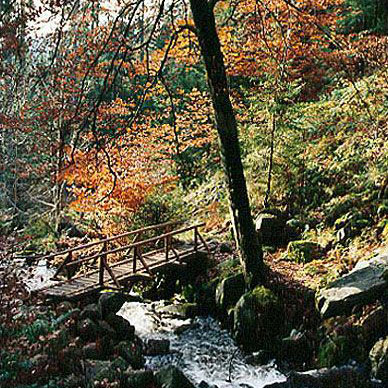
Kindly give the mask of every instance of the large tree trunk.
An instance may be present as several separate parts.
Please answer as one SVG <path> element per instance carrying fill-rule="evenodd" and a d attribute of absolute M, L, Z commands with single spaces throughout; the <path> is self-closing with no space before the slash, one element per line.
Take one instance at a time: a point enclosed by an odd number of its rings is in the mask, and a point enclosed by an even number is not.
<path fill-rule="evenodd" d="M 208 82 L 213 103 L 221 152 L 222 164 L 226 174 L 231 214 L 235 238 L 240 251 L 240 257 L 248 287 L 252 288 L 262 280 L 263 272 L 262 250 L 256 233 L 251 214 L 248 195 L 239 146 L 237 124 L 233 108 L 230 100 L 224 61 L 218 36 L 212 6 L 205 0 L 190 0 L 191 8 L 202 55 L 205 62 L 208 78 Z"/>

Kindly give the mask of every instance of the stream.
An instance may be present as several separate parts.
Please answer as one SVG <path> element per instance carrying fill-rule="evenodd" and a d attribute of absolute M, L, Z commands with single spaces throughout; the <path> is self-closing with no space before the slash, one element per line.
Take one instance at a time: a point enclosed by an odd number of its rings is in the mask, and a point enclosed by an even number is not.
<path fill-rule="evenodd" d="M 150 303 L 143 303 L 137 302 L 125 303 L 118 314 L 129 321 L 134 326 L 138 335 L 144 340 L 151 338 L 166 339 L 170 340 L 170 354 L 146 357 L 146 366 L 151 369 L 157 369 L 165 365 L 176 365 L 195 385 L 204 381 L 210 385 L 220 388 L 260 388 L 275 382 L 285 381 L 285 377 L 276 369 L 276 365 L 272 362 L 264 366 L 254 366 L 246 363 L 243 355 L 227 331 L 222 329 L 217 321 L 210 317 L 198 317 L 192 320 L 178 318 L 165 312 L 166 302 L 161 301 Z"/>
<path fill-rule="evenodd" d="M 173 310 L 178 306 L 166 301 L 158 301 L 149 303 L 129 302 L 124 304 L 118 314 L 130 322 L 135 328 L 137 335 L 144 340 L 153 339 L 166 339 L 170 341 L 170 353 L 162 355 L 146 357 L 146 367 L 155 370 L 166 365 L 175 365 L 196 385 L 204 381 L 213 388 L 262 388 L 271 383 L 285 381 L 285 376 L 278 371 L 274 362 L 261 366 L 255 366 L 246 362 L 244 356 L 227 331 L 222 329 L 217 321 L 211 317 L 197 317 L 193 319 L 185 319 Z M 55 271 L 42 259 L 37 266 L 26 267 L 24 262 L 17 263 L 19 273 L 30 290 L 39 289 L 52 283 L 51 278 Z"/>

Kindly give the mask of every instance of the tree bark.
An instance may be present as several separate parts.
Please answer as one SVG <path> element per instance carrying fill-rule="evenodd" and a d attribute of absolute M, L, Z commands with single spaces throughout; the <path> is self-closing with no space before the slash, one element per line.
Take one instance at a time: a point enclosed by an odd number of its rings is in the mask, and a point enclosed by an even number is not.
<path fill-rule="evenodd" d="M 226 176 L 229 197 L 231 216 L 235 239 L 240 252 L 240 259 L 248 288 L 252 288 L 263 280 L 263 269 L 262 250 L 255 229 L 251 214 L 248 195 L 239 146 L 237 124 L 233 108 L 230 99 L 225 67 L 219 39 L 216 28 L 213 7 L 205 0 L 190 0 L 191 7 L 197 35 L 207 72 L 209 86 L 215 114 L 218 135 L 220 146 L 222 163 Z"/>

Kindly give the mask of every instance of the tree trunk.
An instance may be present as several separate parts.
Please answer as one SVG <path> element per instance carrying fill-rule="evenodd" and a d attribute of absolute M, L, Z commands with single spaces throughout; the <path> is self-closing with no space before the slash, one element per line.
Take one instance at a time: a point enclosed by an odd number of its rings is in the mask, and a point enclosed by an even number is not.
<path fill-rule="evenodd" d="M 191 8 L 202 54 L 206 67 L 210 92 L 214 108 L 221 153 L 222 164 L 226 175 L 232 221 L 235 239 L 240 251 L 240 258 L 248 288 L 251 288 L 260 283 L 263 278 L 263 271 L 262 250 L 256 233 L 251 214 L 248 195 L 239 146 L 237 124 L 233 108 L 230 100 L 224 61 L 218 36 L 216 29 L 215 20 L 212 8 L 206 0 L 190 0 Z"/>

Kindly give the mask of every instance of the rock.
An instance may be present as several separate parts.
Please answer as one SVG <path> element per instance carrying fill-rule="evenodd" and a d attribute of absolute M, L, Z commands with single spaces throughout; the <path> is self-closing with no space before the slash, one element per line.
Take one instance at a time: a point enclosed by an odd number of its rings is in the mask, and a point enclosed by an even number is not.
<path fill-rule="evenodd" d="M 127 320 L 120 316 L 115 314 L 116 313 L 110 313 L 106 318 L 107 323 L 113 328 L 116 333 L 117 338 L 123 340 L 133 340 L 135 336 L 135 327 L 130 324 Z"/>
<path fill-rule="evenodd" d="M 199 385 L 198 384 L 198 388 L 219 388 L 215 385 L 211 385 L 204 381 L 201 381 Z"/>
<path fill-rule="evenodd" d="M 159 313 L 170 315 L 170 316 L 175 317 L 186 319 L 187 318 L 192 318 L 196 315 L 198 307 L 196 303 L 182 303 L 178 304 L 172 304 L 158 308 L 155 310 Z"/>
<path fill-rule="evenodd" d="M 91 342 L 93 343 L 89 343 L 83 346 L 82 351 L 83 356 L 85 359 L 89 359 L 96 360 L 101 359 L 101 353 L 95 342 Z"/>
<path fill-rule="evenodd" d="M 139 370 L 133 371 L 127 372 L 128 375 L 127 380 L 127 387 L 130 388 L 140 388 L 153 387 L 154 385 L 154 376 L 153 371 L 149 370 Z"/>
<path fill-rule="evenodd" d="M 222 253 L 232 253 L 233 251 L 233 249 L 232 244 L 231 244 L 227 242 L 224 242 L 219 245 L 219 252 Z"/>
<path fill-rule="evenodd" d="M 98 335 L 98 327 L 91 319 L 87 318 L 88 319 L 83 320 L 78 323 L 78 330 L 79 334 L 82 339 L 87 341 L 90 340 L 95 340 Z"/>
<path fill-rule="evenodd" d="M 384 279 L 383 273 L 388 267 L 388 253 L 369 261 L 356 266 L 353 270 L 346 275 L 336 280 L 320 291 L 316 296 L 316 305 L 322 317 L 326 318 L 337 315 L 348 314 L 355 305 L 364 305 L 373 302 L 387 291 L 387 283 Z"/>
<path fill-rule="evenodd" d="M 382 381 L 383 382 L 388 382 L 388 336 L 383 339 L 381 339 L 374 345 L 369 354 L 369 358 L 371 363 L 371 373 L 372 377 Z"/>
<path fill-rule="evenodd" d="M 98 307 L 97 304 L 90 304 L 86 306 L 85 306 L 81 312 L 80 315 L 80 319 L 86 319 L 88 318 L 94 321 L 101 319 L 101 315 Z"/>
<path fill-rule="evenodd" d="M 256 350 L 257 348 L 268 349 L 272 347 L 274 337 L 280 329 L 280 325 L 274 325 L 274 322 L 282 322 L 282 311 L 277 297 L 268 289 L 262 286 L 258 286 L 254 290 L 244 294 L 239 300 L 235 308 L 234 316 L 233 333 L 237 341 L 243 345 L 248 350 Z"/>
<path fill-rule="evenodd" d="M 168 354 L 170 351 L 170 341 L 167 339 L 152 339 L 150 338 L 144 342 L 144 354 L 150 356 L 160 355 L 164 354 Z"/>
<path fill-rule="evenodd" d="M 196 324 L 191 321 L 192 322 L 185 323 L 185 321 L 180 325 L 174 329 L 174 333 L 178 335 L 182 334 L 182 333 L 191 328 L 197 327 L 196 326 Z"/>
<path fill-rule="evenodd" d="M 388 309 L 381 305 L 377 306 L 364 317 L 361 319 L 359 324 L 361 328 L 363 337 L 370 348 L 376 342 L 380 338 L 388 335 Z"/>
<path fill-rule="evenodd" d="M 159 388 L 194 388 L 194 386 L 187 378 L 183 373 L 183 372 L 176 367 L 171 365 L 172 366 L 166 366 L 161 368 L 155 375 L 155 379 Z"/>
<path fill-rule="evenodd" d="M 98 323 L 98 329 L 100 336 L 107 336 L 111 338 L 115 338 L 116 336 L 116 331 L 105 321 L 100 320 L 96 323 Z"/>
<path fill-rule="evenodd" d="M 287 381 L 283 382 L 266 385 L 265 388 L 369 388 L 371 385 L 364 373 L 358 368 L 350 365 L 339 367 L 327 368 L 312 370 L 304 372 L 293 372 L 288 376 Z"/>
<path fill-rule="evenodd" d="M 260 350 L 256 352 L 254 352 L 246 357 L 245 356 L 245 361 L 250 364 L 256 366 L 264 365 L 269 363 L 272 358 L 270 353 L 264 350 Z"/>
<path fill-rule="evenodd" d="M 255 221 L 256 230 L 258 234 L 263 245 L 275 246 L 283 244 L 287 241 L 286 222 L 285 218 L 281 214 L 280 212 L 275 211 L 270 213 L 266 212 L 259 214 Z M 275 213 L 277 214 L 270 214 Z"/>
<path fill-rule="evenodd" d="M 290 261 L 293 261 L 297 263 L 302 263 L 304 264 L 320 258 L 322 254 L 322 248 L 318 243 L 310 241 L 298 240 L 297 241 L 293 241 L 289 243 L 287 247 L 287 251 L 284 258 Z"/>
<path fill-rule="evenodd" d="M 140 342 L 121 341 L 116 347 L 115 350 L 119 356 L 120 356 L 125 360 L 135 369 L 141 369 L 144 365 L 145 361 L 143 355 L 142 346 Z"/>
<path fill-rule="evenodd" d="M 120 309 L 125 302 L 128 301 L 128 297 L 121 293 L 115 292 L 105 292 L 100 295 L 98 302 L 98 306 L 102 319 L 105 319 L 108 315 L 112 313 L 116 314 Z"/>
<path fill-rule="evenodd" d="M 359 326 L 355 324 L 355 316 L 350 317 L 338 316 L 340 317 L 330 318 L 324 321 L 322 325 L 318 330 L 322 333 L 322 339 L 319 345 L 317 357 L 317 364 L 321 367 L 331 367 L 337 365 L 344 365 L 353 360 L 362 363 L 366 361 L 367 351 L 364 347 L 364 342 L 361 336 L 361 330 Z"/>
<path fill-rule="evenodd" d="M 245 284 L 244 277 L 242 273 L 237 274 L 226 278 L 221 281 L 221 283 L 217 286 L 216 293 L 216 304 L 220 311 L 225 312 L 230 306 L 234 306 L 243 294 L 245 291 Z"/>
<path fill-rule="evenodd" d="M 279 353 L 281 358 L 296 363 L 302 364 L 307 361 L 311 359 L 312 355 L 312 350 L 308 340 L 304 333 L 293 330 L 289 337 L 283 338 L 280 344 L 280 349 Z"/>
<path fill-rule="evenodd" d="M 100 340 L 98 341 L 102 359 L 106 359 L 109 358 L 112 353 L 114 349 L 115 343 L 114 338 L 113 340 L 111 336 L 106 335 L 98 339 Z"/>

